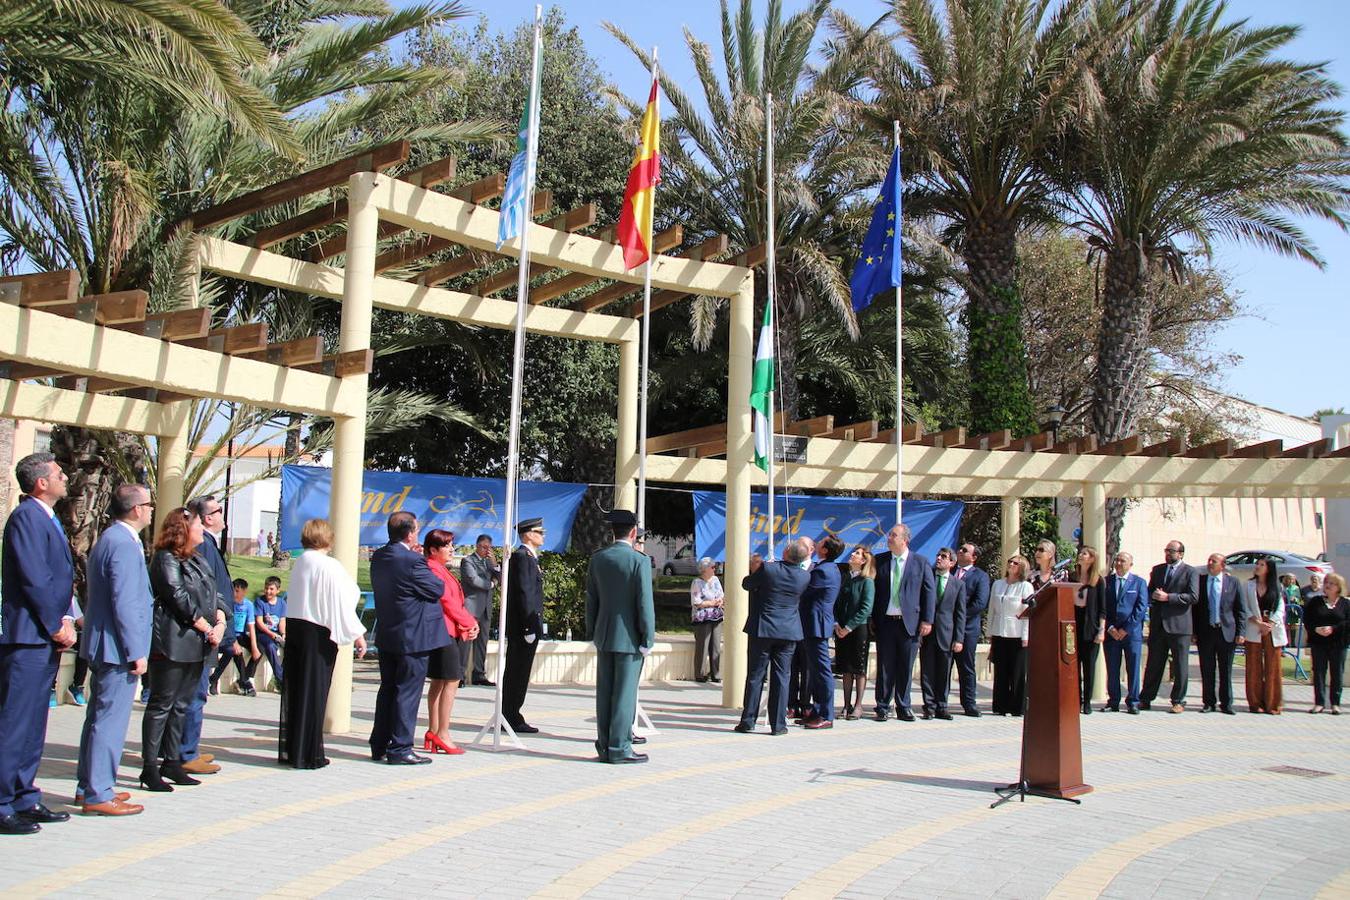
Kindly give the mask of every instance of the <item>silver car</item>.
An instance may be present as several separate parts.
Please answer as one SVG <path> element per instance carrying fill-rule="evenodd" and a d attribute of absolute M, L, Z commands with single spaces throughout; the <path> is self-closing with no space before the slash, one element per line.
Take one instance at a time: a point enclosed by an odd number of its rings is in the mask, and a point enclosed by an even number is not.
<path fill-rule="evenodd" d="M 1230 554 L 1225 559 L 1228 572 L 1236 578 L 1243 580 L 1251 578 L 1257 561 L 1264 558 L 1274 562 L 1278 575 L 1293 574 L 1301 587 L 1307 585 L 1312 575 L 1325 576 L 1334 572 L 1332 564 L 1288 551 L 1262 550 L 1246 550 Z"/>

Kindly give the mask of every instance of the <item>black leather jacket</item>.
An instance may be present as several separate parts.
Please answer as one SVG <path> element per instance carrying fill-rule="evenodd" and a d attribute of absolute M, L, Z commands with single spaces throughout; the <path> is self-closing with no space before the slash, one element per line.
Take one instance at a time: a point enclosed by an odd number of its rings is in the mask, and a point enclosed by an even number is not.
<path fill-rule="evenodd" d="M 195 629 L 193 624 L 199 617 L 214 625 L 216 620 L 217 604 L 215 577 L 207 564 L 197 555 L 181 560 L 168 551 L 156 551 L 150 562 L 150 579 L 155 601 L 151 655 L 179 662 L 198 662 L 204 660 L 212 649 L 203 634 Z"/>

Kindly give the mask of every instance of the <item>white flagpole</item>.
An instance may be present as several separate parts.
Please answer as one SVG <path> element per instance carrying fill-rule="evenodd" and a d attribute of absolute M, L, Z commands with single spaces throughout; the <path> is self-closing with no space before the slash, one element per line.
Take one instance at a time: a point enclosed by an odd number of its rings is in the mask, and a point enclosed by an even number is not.
<path fill-rule="evenodd" d="M 776 328 L 775 302 L 776 298 L 776 272 L 774 170 L 774 111 L 772 94 L 767 92 L 765 100 L 767 216 L 766 289 L 768 310 L 769 332 L 772 337 Z M 767 499 L 768 549 L 767 560 L 773 560 L 776 555 L 776 537 L 774 491 L 776 439 L 776 420 L 774 384 L 776 380 L 771 380 L 768 395 L 768 420 L 769 442 L 767 458 Z M 779 370 L 779 362 L 775 353 L 774 363 L 775 379 Z M 772 340 L 771 345 L 776 347 L 777 342 Z"/>
<path fill-rule="evenodd" d="M 497 674 L 493 715 L 471 742 L 476 746 L 491 730 L 493 751 L 502 750 L 503 732 L 511 746 L 521 750 L 525 747 L 503 715 L 502 707 L 506 644 L 506 610 L 514 529 L 518 519 L 518 491 L 519 441 L 525 344 L 525 315 L 528 304 L 529 274 L 529 241 L 538 145 L 539 99 L 536 91 L 541 63 L 542 23 L 542 5 L 536 5 L 532 68 L 529 91 L 530 121 L 527 133 L 524 214 L 520 238 L 517 309 L 514 338 L 505 498 L 502 514 L 504 555 L 500 578 L 501 601 L 498 622 Z"/>
<path fill-rule="evenodd" d="M 646 480 L 646 453 L 648 429 L 648 398 L 651 308 L 651 272 L 654 247 L 649 247 L 644 273 L 640 400 L 639 437 L 639 479 L 636 515 L 639 527 L 645 528 Z M 656 184 L 653 184 L 645 232 L 654 239 L 654 217 Z M 659 80 L 658 48 L 654 47 L 652 53 L 652 72 L 653 84 Z"/>
<path fill-rule="evenodd" d="M 902 284 L 896 284 L 896 425 L 895 429 L 896 445 L 896 523 L 903 522 L 903 422 L 902 415 L 903 393 L 902 381 L 903 363 L 902 334 Z M 899 260 L 902 248 L 901 228 L 902 224 L 902 213 L 897 202 L 896 207 L 897 214 L 894 239 L 895 243 L 894 252 Z M 898 154 L 900 135 L 899 120 L 893 122 L 894 149 Z M 899 194 L 902 176 L 897 160 L 896 185 L 895 189 Z"/>

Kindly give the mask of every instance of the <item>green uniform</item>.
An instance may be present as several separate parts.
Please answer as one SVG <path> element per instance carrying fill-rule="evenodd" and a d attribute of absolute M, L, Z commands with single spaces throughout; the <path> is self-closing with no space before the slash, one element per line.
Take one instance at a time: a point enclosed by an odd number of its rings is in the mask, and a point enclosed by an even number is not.
<path fill-rule="evenodd" d="M 586 624 L 597 650 L 596 706 L 597 716 L 597 753 L 602 761 L 612 761 L 632 755 L 632 725 L 635 717 L 638 684 L 643 662 L 642 648 L 651 648 L 656 637 L 650 559 L 625 542 L 617 541 L 591 557 L 587 583 Z"/>

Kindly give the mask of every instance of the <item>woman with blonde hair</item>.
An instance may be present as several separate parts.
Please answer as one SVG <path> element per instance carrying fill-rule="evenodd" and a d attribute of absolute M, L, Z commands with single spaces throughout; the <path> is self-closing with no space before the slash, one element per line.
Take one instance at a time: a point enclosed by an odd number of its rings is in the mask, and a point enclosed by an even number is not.
<path fill-rule="evenodd" d="M 1243 592 L 1244 614 L 1246 618 L 1244 640 L 1245 686 L 1250 712 L 1280 715 L 1282 706 L 1281 648 L 1287 644 L 1284 592 L 1274 563 L 1264 557 L 1256 562 L 1252 578 L 1248 581 Z"/>
<path fill-rule="evenodd" d="M 1319 713 L 1326 709 L 1333 715 L 1339 715 L 1345 657 L 1347 644 L 1347 634 L 1350 630 L 1350 598 L 1345 597 L 1346 583 L 1344 576 L 1332 573 L 1326 577 L 1319 593 L 1312 595 L 1304 607 L 1304 623 L 1312 656 L 1314 700 L 1310 713 Z"/>
<path fill-rule="evenodd" d="M 299 769 L 316 769 L 328 765 L 323 739 L 323 720 L 339 647 L 354 644 L 358 658 L 365 655 L 364 628 L 356 612 L 360 597 L 359 586 L 340 562 L 328 556 L 334 541 L 332 528 L 326 519 L 307 520 L 301 530 L 302 553 L 292 569 L 287 599 L 286 679 L 282 681 L 278 760 Z"/>
<path fill-rule="evenodd" d="M 869 626 L 875 594 L 875 559 L 869 548 L 859 545 L 853 549 L 847 560 L 848 572 L 834 606 L 835 626 L 835 649 L 834 672 L 841 674 L 844 704 L 844 719 L 857 720 L 867 679 L 868 664 Z"/>
<path fill-rule="evenodd" d="M 1075 596 L 1075 615 L 1079 672 L 1079 689 L 1082 715 L 1090 714 L 1098 654 L 1105 639 L 1105 615 L 1102 596 L 1103 580 L 1100 569 L 1099 556 L 1095 548 L 1085 545 L 1078 551 L 1075 576 L 1080 585 Z"/>
<path fill-rule="evenodd" d="M 1027 601 L 1036 591 L 1026 577 L 1030 567 L 1024 555 L 1013 555 L 1006 564 L 1004 577 L 995 582 L 991 589 L 989 609 L 990 661 L 994 672 L 992 710 L 995 714 L 1021 716 L 1024 708 L 1026 674 L 1025 652 L 1028 636 L 1028 622 L 1019 616 L 1027 609 Z"/>

